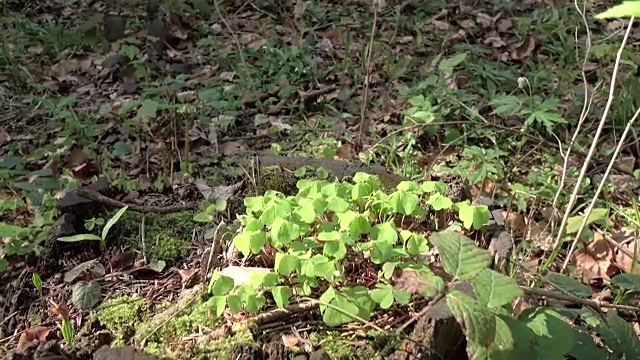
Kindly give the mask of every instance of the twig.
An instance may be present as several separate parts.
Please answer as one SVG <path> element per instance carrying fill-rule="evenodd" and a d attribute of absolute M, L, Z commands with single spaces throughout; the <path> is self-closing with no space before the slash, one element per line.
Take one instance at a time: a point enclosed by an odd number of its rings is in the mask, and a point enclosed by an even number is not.
<path fill-rule="evenodd" d="M 545 268 L 549 266 L 550 262 L 554 259 L 562 246 L 562 241 L 569 217 L 576 202 L 578 193 L 582 186 L 582 182 L 585 176 L 590 161 L 593 156 L 599 138 L 609 113 L 613 101 L 617 75 L 620 66 L 622 53 L 627 42 L 634 20 L 633 16 L 629 22 L 625 35 L 617 53 L 611 81 L 609 96 L 599 124 L 581 170 L 568 203 L 561 223 L 557 234 L 555 246 L 551 255 L 545 264 Z"/>
<path fill-rule="evenodd" d="M 569 302 L 574 304 L 578 304 L 591 307 L 598 309 L 607 308 L 617 310 L 627 311 L 636 313 L 640 313 L 640 308 L 633 306 L 612 304 L 595 300 L 586 299 L 571 295 L 563 294 L 556 292 L 535 288 L 531 288 L 522 286 L 520 288 L 529 295 L 541 296 Z"/>
<path fill-rule="evenodd" d="M 245 77 L 248 73 L 248 67 L 245 61 L 244 57 L 242 53 L 242 48 L 238 39 L 235 33 L 230 26 L 224 17 L 223 17 L 218 4 L 218 0 L 213 0 L 213 4 L 217 13 L 217 14 L 231 35 L 237 48 L 239 56 L 245 71 Z"/>
<path fill-rule="evenodd" d="M 308 313 L 313 311 L 317 309 L 320 303 L 316 300 L 310 299 L 305 299 L 306 301 L 301 303 L 290 305 L 285 308 L 281 309 L 277 308 L 267 312 L 262 313 L 251 319 L 253 321 L 259 326 L 277 321 L 283 318 L 286 318 L 298 313 Z"/>
<path fill-rule="evenodd" d="M 396 330 L 396 334 L 401 335 L 404 331 L 404 330 L 416 321 L 425 315 L 430 309 L 445 296 L 445 292 L 441 292 L 435 297 L 433 299 L 429 304 L 422 309 L 419 313 L 412 317 Z"/>
<path fill-rule="evenodd" d="M 584 214 L 583 218 L 578 231 L 572 243 L 562 268 L 562 272 L 566 268 L 575 249 L 580 237 L 595 206 L 597 200 L 611 171 L 612 167 L 624 144 L 624 141 L 634 123 L 640 114 L 640 106 L 636 111 L 634 115 L 628 123 L 621 137 L 608 166 L 588 207 Z"/>
<path fill-rule="evenodd" d="M 361 109 L 360 116 L 361 114 L 360 125 L 358 135 L 358 142 L 360 147 L 363 142 L 363 137 L 368 126 L 368 123 L 365 116 L 365 112 L 366 112 L 369 88 L 369 83 L 371 63 L 373 51 L 374 41 L 376 30 L 377 21 L 378 5 L 378 1 L 374 0 L 373 8 L 374 16 L 367 55 L 365 66 L 365 73 L 364 86 L 363 93 L 361 101 Z"/>
<path fill-rule="evenodd" d="M 160 206 L 145 206 L 134 204 L 128 204 L 105 196 L 94 190 L 87 187 L 80 187 L 76 192 L 78 196 L 104 204 L 113 207 L 120 207 L 128 206 L 130 210 L 142 213 L 156 213 L 165 214 L 198 209 L 198 203 L 190 203 L 167 206 L 166 207 Z"/>
<path fill-rule="evenodd" d="M 143 259 L 145 264 L 148 264 L 147 257 L 146 245 L 145 236 L 145 221 L 146 217 L 144 213 L 142 216 L 140 227 L 141 244 Z"/>

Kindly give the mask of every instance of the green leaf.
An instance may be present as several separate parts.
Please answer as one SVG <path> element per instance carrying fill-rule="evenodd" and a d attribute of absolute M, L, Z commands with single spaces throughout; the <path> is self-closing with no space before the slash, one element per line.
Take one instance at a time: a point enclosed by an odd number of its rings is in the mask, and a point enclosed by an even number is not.
<path fill-rule="evenodd" d="M 197 213 L 194 217 L 194 221 L 199 222 L 208 223 L 212 221 L 213 221 L 213 215 L 208 214 L 203 212 L 199 212 L 201 213 Z"/>
<path fill-rule="evenodd" d="M 316 217 L 316 212 L 314 206 L 314 202 L 310 199 L 306 199 L 304 198 L 299 200 L 299 206 L 294 212 L 294 214 L 298 215 L 301 221 L 307 224 L 311 224 L 315 221 Z"/>
<path fill-rule="evenodd" d="M 592 293 L 591 289 L 577 280 L 563 274 L 551 272 L 546 275 L 546 279 L 551 282 L 559 288 L 579 297 L 590 297 Z"/>
<path fill-rule="evenodd" d="M 607 326 L 598 329 L 598 332 L 601 333 L 604 344 L 608 346 L 613 352 L 614 358 L 621 359 L 640 359 L 640 341 L 632 326 L 618 315 L 615 311 L 610 310 L 606 316 Z"/>
<path fill-rule="evenodd" d="M 59 236 L 58 241 L 65 242 L 69 242 L 90 241 L 102 241 L 102 239 L 100 236 L 93 234 L 78 234 L 76 235 L 64 237 L 60 237 Z"/>
<path fill-rule="evenodd" d="M 13 225 L 7 224 L 3 222 L 0 222 L 0 238 L 12 238 L 20 236 L 24 229 L 22 227 Z"/>
<path fill-rule="evenodd" d="M 438 211 L 451 208 L 453 205 L 453 201 L 449 198 L 438 193 L 434 193 L 428 198 L 426 202 L 433 207 L 434 210 Z"/>
<path fill-rule="evenodd" d="M 248 256 L 252 254 L 258 254 L 263 248 L 267 241 L 265 233 L 261 230 L 249 231 L 245 228 L 243 232 L 235 237 L 233 241 L 234 246 L 239 249 L 244 256 Z"/>
<path fill-rule="evenodd" d="M 71 322 L 68 318 L 63 318 L 62 322 L 61 323 L 61 330 L 64 339 L 70 347 L 73 343 L 73 340 L 75 336 L 75 332 L 73 326 Z"/>
<path fill-rule="evenodd" d="M 278 286 L 271 289 L 273 296 L 278 308 L 282 308 L 286 307 L 289 303 L 290 298 L 292 297 L 293 293 L 290 287 L 286 286 Z"/>
<path fill-rule="evenodd" d="M 609 358 L 609 353 L 595 344 L 593 339 L 591 335 L 587 333 L 583 332 L 576 332 L 575 343 L 573 347 L 569 353 L 577 360 L 600 360 Z"/>
<path fill-rule="evenodd" d="M 375 289 L 371 291 L 371 297 L 375 302 L 379 304 L 382 309 L 386 309 L 390 308 L 393 304 L 394 300 L 393 287 L 390 285 L 377 283 Z"/>
<path fill-rule="evenodd" d="M 345 258 L 347 251 L 347 249 L 344 242 L 340 241 L 330 242 L 324 244 L 323 251 L 323 255 L 328 256 L 326 257 L 331 257 L 337 260 L 341 260 Z"/>
<path fill-rule="evenodd" d="M 623 273 L 618 275 L 617 275 L 611 279 L 611 285 L 630 290 L 638 292 L 640 291 L 640 276 L 633 274 Z"/>
<path fill-rule="evenodd" d="M 399 190 L 389 195 L 387 201 L 391 207 L 394 212 L 405 215 L 409 215 L 413 213 L 416 209 L 420 200 L 416 194 L 408 193 L 402 190 Z"/>
<path fill-rule="evenodd" d="M 94 307 L 101 299 L 101 286 L 95 281 L 80 281 L 74 285 L 72 292 L 72 303 L 77 307 L 81 309 L 89 309 Z"/>
<path fill-rule="evenodd" d="M 128 208 L 128 206 L 124 206 L 124 207 L 118 210 L 115 215 L 108 220 L 102 231 L 102 241 L 106 240 L 106 238 L 110 229 L 121 217 Z"/>
<path fill-rule="evenodd" d="M 218 279 L 214 283 L 210 291 L 214 296 L 221 296 L 225 295 L 234 288 L 234 279 L 230 277 L 224 275 L 220 275 Z"/>
<path fill-rule="evenodd" d="M 371 232 L 372 238 L 375 240 L 385 242 L 391 245 L 397 244 L 398 238 L 398 233 L 396 227 L 394 223 L 390 221 L 374 226 Z"/>
<path fill-rule="evenodd" d="M 227 296 L 212 296 L 207 302 L 208 307 L 215 309 L 215 313 L 217 318 L 219 318 L 224 312 L 226 308 L 227 302 Z"/>
<path fill-rule="evenodd" d="M 283 254 L 278 251 L 275 256 L 275 264 L 274 268 L 278 273 L 286 276 L 290 275 L 293 271 L 297 270 L 299 265 L 299 259 L 295 256 L 287 254 Z"/>
<path fill-rule="evenodd" d="M 453 231 L 445 231 L 433 234 L 428 239 L 438 248 L 445 271 L 458 280 L 470 280 L 482 272 L 489 265 L 491 257 L 488 252 L 476 246 L 474 242 L 470 239 Z"/>
<path fill-rule="evenodd" d="M 406 250 L 409 255 L 415 255 L 422 254 L 428 251 L 427 240 L 422 234 L 412 233 L 408 239 L 406 243 Z"/>
<path fill-rule="evenodd" d="M 523 295 L 523 292 L 518 285 L 515 279 L 509 277 L 490 269 L 484 269 L 476 277 L 471 280 L 477 300 L 482 306 L 486 306 L 490 308 L 496 308 L 507 304 L 516 297 Z"/>
<path fill-rule="evenodd" d="M 350 204 L 344 199 L 336 196 L 332 196 L 327 199 L 328 200 L 327 209 L 337 213 L 341 213 L 345 212 L 349 210 Z"/>
<path fill-rule="evenodd" d="M 242 304 L 240 296 L 236 295 L 228 295 L 227 297 L 226 295 L 228 307 L 232 314 L 239 314 L 242 309 Z"/>
<path fill-rule="evenodd" d="M 537 308 L 526 310 L 520 315 L 519 319 L 525 322 L 528 328 L 532 330 L 537 336 L 536 338 L 537 342 L 535 350 L 538 359 L 563 359 L 565 355 L 573 348 L 575 341 L 574 336 L 575 332 L 562 316 L 552 309 L 543 307 L 537 307 Z M 562 338 L 562 342 L 557 340 Z"/>
<path fill-rule="evenodd" d="M 595 208 L 591 213 L 585 225 L 586 226 L 590 225 L 594 223 L 603 225 L 607 222 L 609 215 L 609 210 L 602 208 Z M 567 234 L 575 234 L 577 233 L 584 218 L 583 214 L 569 218 L 567 222 L 566 231 Z"/>
<path fill-rule="evenodd" d="M 277 218 L 271 225 L 271 236 L 274 242 L 274 245 L 278 247 L 282 245 L 288 246 L 292 240 L 299 238 L 302 234 L 300 228 L 297 224 L 281 218 Z"/>
<path fill-rule="evenodd" d="M 140 108 L 139 108 L 137 113 L 137 117 L 140 118 L 146 119 L 155 118 L 159 107 L 159 104 L 155 101 L 148 99 L 146 99 L 142 101 Z"/>
<path fill-rule="evenodd" d="M 493 313 L 479 304 L 472 298 L 463 292 L 456 290 L 452 290 L 446 297 L 447 304 L 458 322 L 464 330 L 468 340 L 475 344 L 485 347 L 493 343 L 495 337 L 496 319 Z"/>
<path fill-rule="evenodd" d="M 459 209 L 459 216 L 462 221 L 465 228 L 470 229 L 472 228 L 477 230 L 481 228 L 488 221 L 490 217 L 490 213 L 487 206 L 483 205 L 477 206 L 471 205 L 466 202 L 458 203 Z"/>
<path fill-rule="evenodd" d="M 596 19 L 619 18 L 628 18 L 633 16 L 638 17 L 640 16 L 640 3 L 637 1 L 624 1 L 622 4 L 616 5 L 601 13 L 594 16 Z"/>

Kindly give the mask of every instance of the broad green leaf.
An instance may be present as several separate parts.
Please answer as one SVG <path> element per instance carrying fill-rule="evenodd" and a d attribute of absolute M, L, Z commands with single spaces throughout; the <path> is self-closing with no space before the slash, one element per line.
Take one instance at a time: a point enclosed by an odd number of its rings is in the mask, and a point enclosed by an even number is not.
<path fill-rule="evenodd" d="M 399 190 L 391 194 L 390 195 L 387 200 L 394 212 L 405 215 L 409 215 L 413 213 L 416 209 L 418 207 L 419 199 L 417 195 L 400 190 Z"/>
<path fill-rule="evenodd" d="M 58 238 L 58 241 L 65 242 L 70 242 L 89 241 L 102 241 L 102 239 L 100 236 L 93 234 L 78 234 L 72 236 L 62 237 Z"/>
<path fill-rule="evenodd" d="M 597 208 L 593 209 L 585 225 L 589 225 L 594 223 L 601 224 L 606 224 L 609 216 L 609 210 L 604 208 Z M 567 222 L 566 231 L 567 234 L 575 234 L 577 233 L 584 218 L 583 214 L 569 218 Z"/>
<path fill-rule="evenodd" d="M 631 324 L 622 319 L 615 311 L 609 311 L 606 316 L 607 326 L 598 329 L 603 339 L 603 343 L 613 351 L 613 355 L 618 359 L 640 359 L 640 341 Z"/>
<path fill-rule="evenodd" d="M 458 280 L 469 280 L 473 278 L 488 267 L 491 258 L 488 252 L 476 246 L 474 242 L 470 239 L 453 231 L 443 231 L 431 235 L 429 239 L 438 249 L 440 254 L 445 271 Z"/>
<path fill-rule="evenodd" d="M 550 308 L 538 307 L 524 312 L 520 315 L 519 319 L 525 322 L 527 326 L 537 335 L 537 345 L 535 349 L 538 359 L 563 359 L 565 355 L 573 348 L 575 341 L 574 336 L 575 332 L 562 316 Z M 562 342 L 557 340 L 562 338 Z"/>
<path fill-rule="evenodd" d="M 573 347 L 569 353 L 577 360 L 600 360 L 609 358 L 609 353 L 595 344 L 593 339 L 591 335 L 585 332 L 581 332 L 575 331 L 575 343 Z"/>
<path fill-rule="evenodd" d="M 475 300 L 465 293 L 458 290 L 452 290 L 446 297 L 447 304 L 458 322 L 464 330 L 468 340 L 473 343 L 480 346 L 485 347 L 493 343 L 495 337 L 496 325 L 496 319 L 493 313 L 488 309 L 478 304 Z"/>
<path fill-rule="evenodd" d="M 300 221 L 305 222 L 303 223 L 311 224 L 315 221 L 316 217 L 316 212 L 314 206 L 313 201 L 309 199 L 300 199 L 299 202 L 300 206 L 293 212 L 300 217 Z"/>
<path fill-rule="evenodd" d="M 105 225 L 102 231 L 102 240 L 106 240 L 106 238 L 110 229 L 121 217 L 128 208 L 128 206 L 124 206 L 124 207 L 118 210 L 115 215 L 108 220 Z"/>
<path fill-rule="evenodd" d="M 331 257 L 337 260 L 341 260 L 345 258 L 347 251 L 345 244 L 341 241 L 334 242 L 329 242 L 324 244 L 323 251 L 323 255 L 328 256 L 326 257 Z"/>
<path fill-rule="evenodd" d="M 226 308 L 227 302 L 227 296 L 212 296 L 207 302 L 208 307 L 215 309 L 215 313 L 218 318 L 223 314 Z"/>
<path fill-rule="evenodd" d="M 140 118 L 146 119 L 155 118 L 159 107 L 159 105 L 156 101 L 148 99 L 146 99 L 142 101 L 140 108 L 139 108 L 137 113 L 137 117 Z"/>
<path fill-rule="evenodd" d="M 451 208 L 453 205 L 453 201 L 449 198 L 438 193 L 434 193 L 427 199 L 427 203 L 432 206 L 434 210 L 438 211 Z"/>
<path fill-rule="evenodd" d="M 245 230 L 234 238 L 233 243 L 236 248 L 238 248 L 244 256 L 248 256 L 252 254 L 258 254 L 263 248 L 267 241 L 266 236 L 264 232 L 260 230 L 252 231 L 248 231 L 245 227 Z"/>
<path fill-rule="evenodd" d="M 402 277 L 406 277 L 413 287 L 417 288 L 419 293 L 426 298 L 431 298 L 445 290 L 445 284 L 443 279 L 437 276 L 426 266 L 419 269 L 404 269 Z"/>
<path fill-rule="evenodd" d="M 211 288 L 210 291 L 214 296 L 220 296 L 225 295 L 234 288 L 234 279 L 230 277 L 224 275 L 220 275 Z"/>
<path fill-rule="evenodd" d="M 272 288 L 271 291 L 278 308 L 282 308 L 286 307 L 289 303 L 290 298 L 292 297 L 293 293 L 290 287 L 286 286 L 278 286 Z"/>
<path fill-rule="evenodd" d="M 521 296 L 523 292 L 518 285 L 515 279 L 509 277 L 490 269 L 484 269 L 476 277 L 471 280 L 478 301 L 482 306 L 486 306 L 490 308 L 496 308 L 507 304 L 516 297 Z"/>
<path fill-rule="evenodd" d="M 292 240 L 299 238 L 302 234 L 299 226 L 292 222 L 281 218 L 277 218 L 271 225 L 271 236 L 275 246 L 279 247 L 282 245 L 288 246 Z"/>
<path fill-rule="evenodd" d="M 10 238 L 17 237 L 22 233 L 24 229 L 21 227 L 4 223 L 5 222 L 0 222 L 0 238 Z"/>
<path fill-rule="evenodd" d="M 577 296 L 582 297 L 590 297 L 592 293 L 591 289 L 587 286 L 581 283 L 577 280 L 563 274 L 551 272 L 546 275 L 546 279 L 553 283 L 559 288 Z"/>
<path fill-rule="evenodd" d="M 471 205 L 466 202 L 458 203 L 459 209 L 459 216 L 462 221 L 464 227 L 468 229 L 472 228 L 477 230 L 483 227 L 490 217 L 490 213 L 487 206 L 483 205 L 475 206 L 476 205 Z"/>
<path fill-rule="evenodd" d="M 393 291 L 393 287 L 390 285 L 377 283 L 375 289 L 371 291 L 371 297 L 375 302 L 379 304 L 382 309 L 386 309 L 390 308 L 393 304 L 394 298 Z"/>
<path fill-rule="evenodd" d="M 212 221 L 213 221 L 213 215 L 208 214 L 203 212 L 199 212 L 201 213 L 197 213 L 194 217 L 194 221 L 199 222 L 208 223 Z"/>
<path fill-rule="evenodd" d="M 281 252 L 276 252 L 275 257 L 275 264 L 274 269 L 280 274 L 287 276 L 297 269 L 299 265 L 299 261 L 297 257 L 292 255 L 280 253 Z"/>
<path fill-rule="evenodd" d="M 347 201 L 342 198 L 335 196 L 333 196 L 329 198 L 328 199 L 327 209 L 337 213 L 343 213 L 349 210 L 350 205 Z"/>
<path fill-rule="evenodd" d="M 371 244 L 371 261 L 376 264 L 381 264 L 386 262 L 390 260 L 394 257 L 393 245 L 389 244 L 387 241 L 381 240 L 383 241 L 377 240 L 379 241 L 373 241 L 366 244 Z"/>
<path fill-rule="evenodd" d="M 323 231 L 318 234 L 318 240 L 326 242 L 332 242 L 339 241 L 342 239 L 342 235 L 340 232 L 336 231 L 332 231 L 328 232 L 329 231 Z"/>
<path fill-rule="evenodd" d="M 94 307 L 101 299 L 101 286 L 95 281 L 80 281 L 74 285 L 72 292 L 72 303 L 77 307 L 81 309 L 89 309 Z"/>
<path fill-rule="evenodd" d="M 229 309 L 230 310 L 232 314 L 239 314 L 242 308 L 242 304 L 240 296 L 236 295 L 228 295 L 227 298 L 227 302 Z"/>
<path fill-rule="evenodd" d="M 617 275 L 611 279 L 611 285 L 638 292 L 640 291 L 640 276 L 633 274 L 624 273 Z"/>
<path fill-rule="evenodd" d="M 398 233 L 395 224 L 389 221 L 374 226 L 371 232 L 372 238 L 377 241 L 381 241 L 393 245 L 397 243 L 398 239 Z"/>
<path fill-rule="evenodd" d="M 594 16 L 596 19 L 619 18 L 628 18 L 633 16 L 640 17 L 640 2 L 636 1 L 624 1 L 622 4 L 616 5 L 601 13 Z"/>
<path fill-rule="evenodd" d="M 425 237 L 421 234 L 416 233 L 412 233 L 408 239 L 406 243 L 406 250 L 409 255 L 415 255 L 422 254 L 428 251 L 427 241 Z"/>

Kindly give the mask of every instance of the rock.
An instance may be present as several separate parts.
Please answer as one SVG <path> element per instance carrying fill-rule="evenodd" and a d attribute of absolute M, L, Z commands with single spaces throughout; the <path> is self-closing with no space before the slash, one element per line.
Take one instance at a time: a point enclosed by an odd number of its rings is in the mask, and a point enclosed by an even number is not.
<path fill-rule="evenodd" d="M 125 347 L 115 348 L 104 346 L 97 350 L 93 355 L 93 360 L 158 360 L 158 358 L 154 356 L 149 355 L 139 351 L 132 347 L 127 346 Z"/>

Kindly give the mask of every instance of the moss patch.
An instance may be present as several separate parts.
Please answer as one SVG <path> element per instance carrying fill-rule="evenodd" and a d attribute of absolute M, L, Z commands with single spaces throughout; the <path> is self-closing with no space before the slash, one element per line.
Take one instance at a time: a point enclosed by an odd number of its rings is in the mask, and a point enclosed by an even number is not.
<path fill-rule="evenodd" d="M 193 230 L 199 225 L 193 221 L 194 212 L 186 211 L 184 212 L 169 214 L 147 214 L 145 220 L 145 226 L 144 231 L 147 254 L 148 258 L 152 260 L 162 260 L 168 263 L 173 263 L 188 256 L 191 250 L 191 241 Z M 140 226 L 142 219 L 142 215 L 134 212 L 126 212 L 121 219 L 120 224 L 120 231 L 125 240 L 125 245 L 135 249 L 140 249 Z"/>
<path fill-rule="evenodd" d="M 107 300 L 101 304 L 96 315 L 101 324 L 112 334 L 114 340 L 112 345 L 117 346 L 126 344 L 135 332 L 135 324 L 143 315 L 145 311 L 145 304 L 144 300 L 138 297 L 126 295 Z"/>
<path fill-rule="evenodd" d="M 313 344 L 318 345 L 324 349 L 332 360 L 362 359 L 373 360 L 383 359 L 384 357 L 369 344 L 362 346 L 355 346 L 352 344 L 347 342 L 339 332 L 324 332 L 322 333 L 316 332 L 310 334 L 309 338 Z"/>

